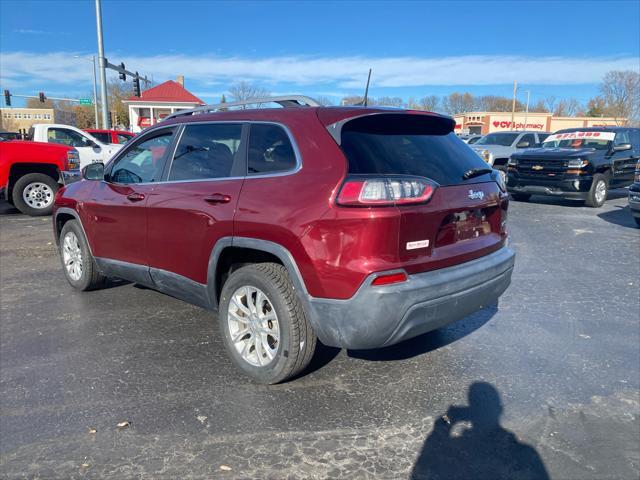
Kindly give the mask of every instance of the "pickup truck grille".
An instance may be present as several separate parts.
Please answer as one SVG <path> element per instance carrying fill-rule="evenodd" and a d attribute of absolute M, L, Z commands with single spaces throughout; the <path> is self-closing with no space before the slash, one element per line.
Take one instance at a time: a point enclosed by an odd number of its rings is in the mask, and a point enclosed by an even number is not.
<path fill-rule="evenodd" d="M 518 159 L 517 170 L 521 176 L 538 178 L 551 177 L 562 177 L 567 170 L 568 160 L 533 159 L 525 159 L 527 160 Z"/>

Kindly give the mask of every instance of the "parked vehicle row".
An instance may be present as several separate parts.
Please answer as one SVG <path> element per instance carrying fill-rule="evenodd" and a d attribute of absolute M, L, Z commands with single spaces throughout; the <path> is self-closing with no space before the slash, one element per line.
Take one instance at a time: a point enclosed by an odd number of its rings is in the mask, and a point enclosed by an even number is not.
<path fill-rule="evenodd" d="M 508 189 L 515 200 L 526 201 L 534 194 L 584 200 L 589 207 L 601 207 L 605 202 L 610 188 L 626 187 L 632 184 L 637 161 L 640 159 L 640 129 L 623 127 L 594 127 L 562 130 L 546 138 L 541 147 L 530 149 L 512 154 L 508 166 Z"/>
<path fill-rule="evenodd" d="M 506 132 L 496 132 L 487 134 L 474 143 L 471 148 L 488 164 L 499 170 L 506 171 L 508 161 L 511 155 L 517 152 L 534 147 L 542 143 L 552 132 L 522 131 L 508 131 Z"/>
<path fill-rule="evenodd" d="M 83 168 L 84 180 L 63 187 L 56 196 L 53 225 L 65 275 L 72 286 L 82 291 L 100 287 L 106 276 L 124 278 L 218 312 L 220 334 L 230 356 L 239 369 L 260 382 L 277 383 L 303 372 L 313 354 L 317 339 L 330 346 L 359 349 L 388 346 L 455 321 L 496 300 L 509 285 L 514 263 L 514 252 L 506 245 L 508 197 L 502 175 L 490 168 L 453 133 L 455 123 L 451 118 L 434 114 L 359 107 L 319 107 L 309 99 L 298 97 L 277 99 L 284 108 L 245 110 L 181 112 L 140 134 L 104 165 L 100 161 Z"/>
<path fill-rule="evenodd" d="M 8 141 L 0 139 L 0 198 L 7 200 L 24 214 L 36 216 L 41 215 L 47 215 L 52 212 L 54 197 L 60 186 L 67 178 L 79 178 L 79 155 L 77 150 L 72 147 L 67 146 L 25 141 Z"/>
<path fill-rule="evenodd" d="M 123 145 L 117 144 L 104 143 L 85 131 L 72 126 L 59 124 L 34 124 L 29 131 L 29 139 L 36 142 L 52 143 L 64 145 L 72 147 L 76 149 L 80 157 L 80 163 L 81 169 L 92 162 L 105 162 L 111 158 Z"/>

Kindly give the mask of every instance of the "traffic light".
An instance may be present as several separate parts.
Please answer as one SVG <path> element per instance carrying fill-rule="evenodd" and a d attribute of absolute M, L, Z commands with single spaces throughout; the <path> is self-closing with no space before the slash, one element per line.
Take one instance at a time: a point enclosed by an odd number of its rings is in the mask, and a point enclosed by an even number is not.
<path fill-rule="evenodd" d="M 136 76 L 134 77 L 133 84 L 134 90 L 134 94 L 136 97 L 140 97 L 141 96 L 140 85 L 140 80 L 138 74 L 138 72 L 136 72 Z"/>
<path fill-rule="evenodd" d="M 45 92 L 39 92 L 39 101 L 43 103 L 46 101 L 46 97 L 44 93 Z"/>
<path fill-rule="evenodd" d="M 119 74 L 119 78 L 123 81 L 126 81 L 126 73 L 123 71 L 122 70 Z M 123 70 L 125 70 L 125 64 L 121 62 L 120 67 Z"/>
<path fill-rule="evenodd" d="M 10 107 L 11 105 L 11 95 L 9 90 L 4 90 L 5 104 L 5 106 Z"/>

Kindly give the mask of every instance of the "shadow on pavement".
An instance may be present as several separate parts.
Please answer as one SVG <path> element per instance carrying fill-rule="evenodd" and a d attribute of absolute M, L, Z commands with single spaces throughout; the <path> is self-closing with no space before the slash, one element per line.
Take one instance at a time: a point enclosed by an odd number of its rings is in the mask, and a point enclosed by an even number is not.
<path fill-rule="evenodd" d="M 485 382 L 475 382 L 470 387 L 468 393 L 468 406 L 450 405 L 446 413 L 435 422 L 434 429 L 425 441 L 411 475 L 412 479 L 448 480 L 459 479 L 481 479 L 546 480 L 550 478 L 541 458 L 533 447 L 519 441 L 513 433 L 503 428 L 500 423 L 503 407 L 499 394 L 495 387 Z"/>
<path fill-rule="evenodd" d="M 22 213 L 18 210 L 12 205 L 6 201 L 0 201 L 0 215 L 13 215 L 20 214 Z"/>
<path fill-rule="evenodd" d="M 597 215 L 600 218 L 610 223 L 625 227 L 632 228 L 637 228 L 637 226 L 628 206 L 625 207 L 617 205 L 615 210 L 604 212 Z"/>
<path fill-rule="evenodd" d="M 488 322 L 498 310 L 498 304 L 495 303 L 461 320 L 442 328 L 385 348 L 366 350 L 347 350 L 348 356 L 371 361 L 384 361 L 408 359 L 443 347 L 468 335 Z"/>

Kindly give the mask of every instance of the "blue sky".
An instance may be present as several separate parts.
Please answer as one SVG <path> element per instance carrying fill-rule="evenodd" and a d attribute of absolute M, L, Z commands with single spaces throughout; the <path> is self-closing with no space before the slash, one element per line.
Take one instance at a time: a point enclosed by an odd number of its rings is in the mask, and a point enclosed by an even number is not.
<path fill-rule="evenodd" d="M 113 63 L 124 61 L 129 69 L 146 73 L 158 83 L 184 73 L 188 90 L 212 103 L 233 83 L 243 79 L 277 93 L 302 93 L 314 96 L 328 96 L 337 102 L 341 96 L 362 93 L 368 68 L 373 68 L 371 96 L 416 97 L 460 91 L 510 96 L 514 79 L 518 80 L 522 90 L 531 90 L 532 101 L 552 95 L 585 101 L 597 93 L 597 84 L 604 73 L 612 69 L 640 69 L 640 0 L 611 1 L 375 2 L 298 2 L 124 1 L 102 0 L 105 55 Z M 23 1 L 0 0 L 0 87 L 21 94 L 35 94 L 42 90 L 50 96 L 84 96 L 91 91 L 91 64 L 73 56 L 90 56 L 97 51 L 94 1 Z"/>

